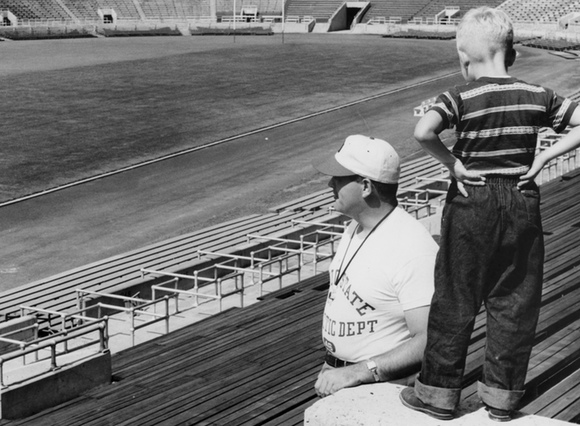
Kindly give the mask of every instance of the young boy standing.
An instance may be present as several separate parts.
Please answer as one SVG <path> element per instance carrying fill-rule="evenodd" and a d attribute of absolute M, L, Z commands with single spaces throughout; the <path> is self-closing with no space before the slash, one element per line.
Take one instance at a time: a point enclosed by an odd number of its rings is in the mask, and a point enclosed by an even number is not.
<path fill-rule="evenodd" d="M 513 46 L 513 27 L 507 15 L 499 10 L 483 7 L 468 11 L 458 26 L 456 42 L 462 73 L 467 83 L 443 93 L 416 126 L 415 137 L 424 149 L 447 167 L 454 178 L 447 197 L 442 219 L 440 247 L 435 268 L 435 291 L 429 317 L 427 343 L 421 371 L 414 388 L 405 388 L 399 396 L 405 406 L 443 420 L 452 419 L 459 401 L 467 351 L 476 316 L 483 301 L 487 312 L 487 339 L 482 377 L 478 385 L 478 393 L 493 420 L 508 421 L 523 395 L 525 378 L 540 307 L 544 255 L 543 238 L 539 207 L 539 191 L 533 180 L 548 161 L 580 145 L 580 127 L 574 128 L 551 148 L 535 155 L 538 130 L 547 126 L 560 133 L 567 127 L 580 125 L 580 110 L 575 102 L 557 95 L 549 89 L 527 83 L 509 76 L 508 71 L 516 56 Z M 451 153 L 442 143 L 438 135 L 445 129 L 456 128 L 457 140 Z"/>

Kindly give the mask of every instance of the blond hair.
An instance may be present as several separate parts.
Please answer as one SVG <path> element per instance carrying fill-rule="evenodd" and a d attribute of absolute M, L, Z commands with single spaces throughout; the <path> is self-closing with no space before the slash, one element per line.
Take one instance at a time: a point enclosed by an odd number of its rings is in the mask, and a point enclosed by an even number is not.
<path fill-rule="evenodd" d="M 488 7 L 479 7 L 468 11 L 461 20 L 457 29 L 457 43 L 458 49 L 464 52 L 471 58 L 477 60 L 490 56 L 494 56 L 497 52 L 509 53 L 513 48 L 513 39 L 514 35 L 512 22 L 506 13 L 500 10 Z"/>

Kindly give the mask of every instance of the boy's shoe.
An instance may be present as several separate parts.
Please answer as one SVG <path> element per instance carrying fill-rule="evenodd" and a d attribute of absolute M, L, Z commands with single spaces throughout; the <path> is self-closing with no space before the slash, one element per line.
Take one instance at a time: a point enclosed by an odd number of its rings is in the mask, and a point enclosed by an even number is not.
<path fill-rule="evenodd" d="M 512 411 L 508 410 L 498 409 L 491 407 L 488 406 L 487 409 L 489 418 L 492 420 L 499 422 L 507 422 L 511 420 L 512 420 Z"/>
<path fill-rule="evenodd" d="M 454 416 L 453 410 L 442 409 L 425 404 L 418 398 L 415 394 L 414 388 L 408 387 L 401 391 L 400 395 L 400 399 L 405 406 L 416 411 L 418 411 L 440 420 L 452 420 Z"/>

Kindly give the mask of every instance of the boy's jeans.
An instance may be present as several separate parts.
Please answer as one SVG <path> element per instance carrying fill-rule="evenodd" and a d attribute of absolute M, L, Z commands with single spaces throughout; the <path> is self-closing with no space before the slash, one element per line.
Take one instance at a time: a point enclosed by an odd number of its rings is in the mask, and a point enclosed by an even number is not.
<path fill-rule="evenodd" d="M 533 344 L 541 300 L 544 249 L 539 206 L 539 192 L 535 183 L 520 191 L 516 188 L 517 178 L 488 177 L 484 187 L 467 186 L 468 199 L 458 193 L 455 181 L 449 191 L 443 214 L 440 246 L 435 271 L 435 292 L 430 310 L 427 345 L 421 373 L 415 388 L 418 397 L 425 403 L 439 408 L 454 409 L 458 406 L 467 351 L 476 316 L 483 301 L 487 312 L 487 339 L 482 379 L 479 385 L 479 396 L 486 405 L 501 409 L 514 410 L 523 394 L 524 384 L 530 354 Z"/>

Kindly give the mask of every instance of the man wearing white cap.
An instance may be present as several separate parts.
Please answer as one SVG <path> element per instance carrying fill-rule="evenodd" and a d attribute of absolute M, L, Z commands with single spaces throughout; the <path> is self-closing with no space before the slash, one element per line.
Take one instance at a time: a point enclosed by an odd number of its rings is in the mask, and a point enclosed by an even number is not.
<path fill-rule="evenodd" d="M 353 219 L 345 231 L 330 267 L 330 286 L 323 319 L 323 341 L 327 350 L 325 361 L 315 386 L 316 393 L 323 398 L 343 388 L 381 381 L 410 384 L 419 370 L 425 346 L 428 311 L 433 292 L 433 274 L 437 245 L 423 225 L 397 206 L 396 194 L 400 171 L 400 160 L 392 146 L 384 140 L 358 135 L 348 137 L 339 151 L 327 161 L 314 166 L 317 170 L 331 177 L 329 184 L 335 195 L 334 209 Z"/>

